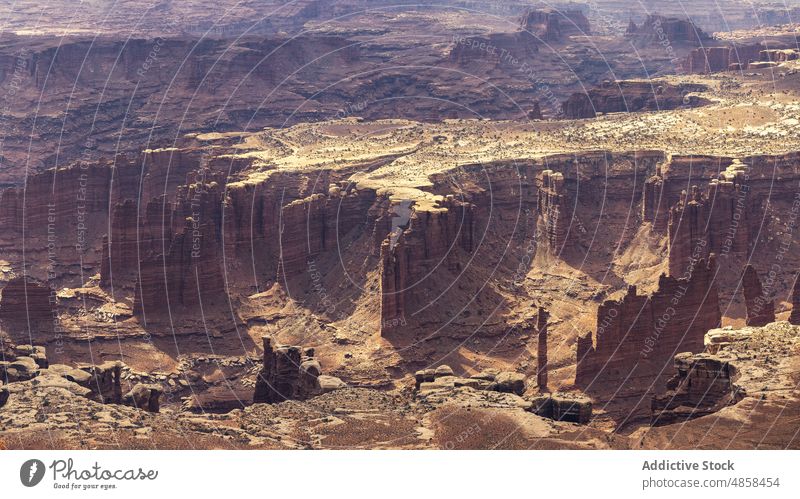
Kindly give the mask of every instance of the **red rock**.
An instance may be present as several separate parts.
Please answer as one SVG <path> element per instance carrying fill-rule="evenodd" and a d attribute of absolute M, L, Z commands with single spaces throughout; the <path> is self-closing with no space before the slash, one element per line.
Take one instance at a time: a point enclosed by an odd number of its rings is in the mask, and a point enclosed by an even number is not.
<path fill-rule="evenodd" d="M 577 355 L 576 385 L 588 390 L 599 391 L 624 385 L 627 389 L 645 391 L 658 386 L 665 375 L 671 374 L 670 363 L 676 352 L 699 352 L 703 350 L 704 335 L 709 330 L 719 326 L 721 315 L 718 303 L 717 285 L 714 281 L 715 265 L 713 257 L 708 264 L 701 259 L 687 280 L 661 275 L 658 290 L 650 296 L 637 295 L 635 286 L 629 286 L 627 294 L 621 299 L 605 301 L 597 311 L 597 329 L 593 338 L 591 332 L 578 340 Z"/>
<path fill-rule="evenodd" d="M 737 375 L 735 367 L 725 360 L 704 354 L 695 355 L 683 353 L 676 356 L 674 363 L 677 374 L 667 382 L 668 391 L 662 395 L 653 397 L 651 404 L 651 426 L 657 426 L 690 420 L 713 413 L 740 400 L 743 395 L 734 383 Z"/>
<path fill-rule="evenodd" d="M 414 307 L 426 301 L 424 297 L 418 296 L 424 290 L 443 288 L 447 283 L 435 283 L 439 267 L 452 270 L 460 264 L 457 248 L 467 253 L 472 252 L 474 245 L 474 205 L 448 197 L 429 210 L 421 211 L 414 209 L 404 223 L 396 227 L 396 231 L 381 243 L 381 330 L 383 334 L 393 327 L 406 324 L 409 317 L 407 311 L 415 311 Z"/>
<path fill-rule="evenodd" d="M 606 81 L 602 85 L 593 88 L 586 92 L 578 92 L 571 95 L 561 106 L 565 117 L 571 119 L 593 118 L 598 113 L 649 111 L 677 109 L 683 107 L 696 107 L 704 105 L 709 101 L 691 95 L 691 93 L 706 90 L 705 85 L 695 84 L 680 84 L 676 85 L 664 84 L 656 85 L 649 81 Z"/>
<path fill-rule="evenodd" d="M 548 375 L 547 339 L 548 332 L 547 329 L 549 316 L 549 312 L 542 307 L 539 307 L 537 322 L 538 347 L 537 352 L 537 386 L 541 392 L 548 392 Z"/>
<path fill-rule="evenodd" d="M 2 321 L 2 328 L 10 336 L 12 340 L 19 343 L 46 342 L 52 340 L 56 329 L 57 317 L 55 292 L 44 283 L 29 277 L 16 277 L 7 282 L 3 288 L 0 298 L 0 321 Z"/>
<path fill-rule="evenodd" d="M 788 319 L 790 323 L 796 325 L 800 325 L 800 273 L 798 273 L 795 280 L 792 290 L 792 295 L 791 299 L 792 305 L 792 310 Z"/>
<path fill-rule="evenodd" d="M 448 57 L 449 61 L 462 66 L 476 63 L 484 65 L 488 64 L 492 66 L 499 65 L 506 63 L 513 58 L 517 60 L 523 60 L 533 57 L 539 50 L 540 41 L 526 31 L 518 31 L 509 33 L 491 33 L 485 36 L 472 36 L 457 40 L 450 50 Z"/>
<path fill-rule="evenodd" d="M 688 19 L 673 18 L 657 15 L 649 15 L 642 24 L 637 26 L 631 22 L 626 33 L 627 37 L 631 38 L 636 44 L 657 44 L 702 45 L 712 38 Z"/>
<path fill-rule="evenodd" d="M 275 346 L 271 337 L 265 335 L 262 339 L 264 349 L 263 364 L 257 378 L 253 398 L 253 403 L 276 403 L 288 400 L 303 400 L 322 393 L 322 388 L 318 380 L 321 370 L 318 362 L 313 359 L 313 349 L 302 349 L 298 346 Z"/>
<path fill-rule="evenodd" d="M 522 30 L 536 35 L 539 39 L 550 42 L 559 41 L 570 35 L 590 35 L 590 23 L 581 10 L 530 9 L 520 19 L 520 26 Z"/>
<path fill-rule="evenodd" d="M 749 264 L 745 267 L 742 279 L 742 287 L 747 311 L 746 326 L 763 326 L 770 323 L 775 322 L 775 318 L 774 301 L 769 297 L 770 293 L 770 289 L 763 288 L 757 272 L 753 266 Z"/>
<path fill-rule="evenodd" d="M 570 226 L 571 216 L 571 205 L 567 198 L 563 174 L 549 170 L 544 170 L 541 175 L 538 203 L 540 215 L 545 229 L 545 234 L 550 248 L 553 253 L 560 253 L 564 246 Z"/>

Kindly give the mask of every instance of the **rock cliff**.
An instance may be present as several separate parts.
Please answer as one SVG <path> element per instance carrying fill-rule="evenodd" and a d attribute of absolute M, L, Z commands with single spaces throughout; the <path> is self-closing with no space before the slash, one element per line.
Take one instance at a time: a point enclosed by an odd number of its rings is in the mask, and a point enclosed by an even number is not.
<path fill-rule="evenodd" d="M 659 389 L 666 376 L 671 374 L 670 361 L 676 353 L 685 351 L 698 352 L 703 351 L 703 339 L 706 331 L 719 326 L 721 317 L 715 280 L 716 270 L 713 257 L 709 262 L 700 259 L 687 278 L 678 278 L 662 275 L 659 280 L 658 290 L 650 296 L 637 294 L 635 286 L 630 286 L 622 299 L 605 301 L 598 309 L 596 331 L 578 339 L 576 385 L 590 391 L 615 390 L 622 386 L 627 391 Z"/>

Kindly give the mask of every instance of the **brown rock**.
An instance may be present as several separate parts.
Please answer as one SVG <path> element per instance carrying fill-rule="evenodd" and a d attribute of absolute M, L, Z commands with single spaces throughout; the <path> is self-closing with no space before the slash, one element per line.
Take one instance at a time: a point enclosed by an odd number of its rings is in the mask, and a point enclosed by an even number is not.
<path fill-rule="evenodd" d="M 541 392 L 548 392 L 548 375 L 547 339 L 547 328 L 549 316 L 549 312 L 542 307 L 539 307 L 537 322 L 538 341 L 537 358 L 537 386 Z"/>
<path fill-rule="evenodd" d="M 796 325 L 800 325 L 800 273 L 798 273 L 795 279 L 793 287 L 791 300 L 792 304 L 792 310 L 788 319 L 790 323 Z"/>
<path fill-rule="evenodd" d="M 300 346 L 275 346 L 271 337 L 265 335 L 262 339 L 264 348 L 264 355 L 262 368 L 257 377 L 253 398 L 254 403 L 275 403 L 291 399 L 303 400 L 323 393 L 322 380 L 326 383 L 325 390 L 332 390 L 339 386 L 338 379 L 329 376 L 319 380 L 322 376 L 320 364 L 310 356 L 302 357 Z M 306 354 L 311 353 L 306 349 Z"/>
<path fill-rule="evenodd" d="M 157 385 L 151 385 L 138 383 L 127 393 L 123 396 L 121 400 L 123 404 L 151 412 L 157 413 L 160 409 L 159 402 L 160 397 L 163 392 L 162 388 Z"/>
<path fill-rule="evenodd" d="M 770 323 L 775 322 L 775 317 L 774 302 L 769 296 L 769 289 L 763 288 L 757 272 L 753 266 L 749 264 L 745 267 L 742 279 L 742 287 L 747 311 L 746 326 L 763 326 Z"/>
<path fill-rule="evenodd" d="M 736 377 L 736 370 L 731 364 L 712 355 L 683 353 L 675 356 L 675 366 L 677 374 L 666 383 L 669 389 L 664 395 L 652 397 L 651 406 L 651 425 L 656 426 L 689 420 L 716 412 L 723 407 L 738 400 L 740 395 L 739 390 L 733 382 Z"/>
<path fill-rule="evenodd" d="M 8 282 L 2 290 L 2 295 L 0 299 L 0 318 L 11 338 L 22 343 L 28 343 L 32 341 L 49 341 L 55 328 L 54 323 L 57 319 L 55 304 L 55 295 L 46 284 L 29 277 L 16 277 Z"/>
<path fill-rule="evenodd" d="M 689 278 L 677 278 L 661 275 L 658 290 L 650 296 L 637 295 L 635 286 L 629 286 L 627 294 L 621 299 L 605 301 L 598 309 L 597 328 L 593 339 L 591 333 L 579 339 L 577 347 L 576 385 L 586 389 L 601 390 L 621 384 L 632 390 L 647 390 L 670 373 L 669 365 L 674 353 L 682 351 L 699 352 L 703 350 L 705 332 L 719 326 L 721 316 L 718 301 L 717 285 L 714 280 L 716 270 L 714 258 L 707 264 L 700 259 Z"/>

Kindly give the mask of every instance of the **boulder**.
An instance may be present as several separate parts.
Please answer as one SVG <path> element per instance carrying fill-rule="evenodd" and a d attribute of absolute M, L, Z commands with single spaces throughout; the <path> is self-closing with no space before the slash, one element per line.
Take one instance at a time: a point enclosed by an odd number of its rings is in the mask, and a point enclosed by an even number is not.
<path fill-rule="evenodd" d="M 444 376 L 451 376 L 455 375 L 451 367 L 447 365 L 442 365 L 437 367 L 434 371 L 434 378 L 438 378 Z"/>
<path fill-rule="evenodd" d="M 54 364 L 48 367 L 49 372 L 57 374 L 66 379 L 82 386 L 88 386 L 92 378 L 91 374 L 84 370 L 75 368 L 62 364 Z"/>
<path fill-rule="evenodd" d="M 422 383 L 434 381 L 435 377 L 435 371 L 432 369 L 424 369 L 416 372 L 415 375 L 415 389 L 419 390 Z"/>
<path fill-rule="evenodd" d="M 0 408 L 4 406 L 6 403 L 9 397 L 9 393 L 8 389 L 4 387 L 0 387 Z"/>
<path fill-rule="evenodd" d="M 477 374 L 470 376 L 470 378 L 479 380 L 483 380 L 493 382 L 499 372 L 494 369 L 487 369 Z"/>
<path fill-rule="evenodd" d="M 523 374 L 514 372 L 501 372 L 496 376 L 493 388 L 496 391 L 508 393 L 514 393 L 521 396 L 525 390 L 525 377 Z"/>
<path fill-rule="evenodd" d="M 592 413 L 592 404 L 590 400 L 584 397 L 578 395 L 561 393 L 550 395 L 535 398 L 531 402 L 530 411 L 540 416 L 559 421 L 571 422 L 581 424 L 586 424 L 590 421 Z"/>
<path fill-rule="evenodd" d="M 317 379 L 321 393 L 326 393 L 340 389 L 347 388 L 348 385 L 340 379 L 336 377 L 327 375 L 319 375 Z"/>
<path fill-rule="evenodd" d="M 7 361 L 0 363 L 0 380 L 7 383 L 30 380 L 39 374 L 39 366 L 33 358 L 25 356 L 18 357 L 13 361 Z"/>
<path fill-rule="evenodd" d="M 161 387 L 157 385 L 139 383 L 132 388 L 129 392 L 122 397 L 122 404 L 157 413 L 160 409 L 159 400 L 163 391 Z"/>

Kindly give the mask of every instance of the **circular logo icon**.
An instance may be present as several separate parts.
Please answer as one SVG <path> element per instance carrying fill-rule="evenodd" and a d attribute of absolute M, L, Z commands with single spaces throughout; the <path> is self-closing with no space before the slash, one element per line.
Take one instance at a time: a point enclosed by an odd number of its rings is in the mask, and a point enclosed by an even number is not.
<path fill-rule="evenodd" d="M 23 485 L 27 487 L 34 487 L 40 483 L 44 476 L 45 470 L 45 466 L 43 462 L 37 459 L 30 459 L 22 464 L 20 471 L 20 479 Z"/>

